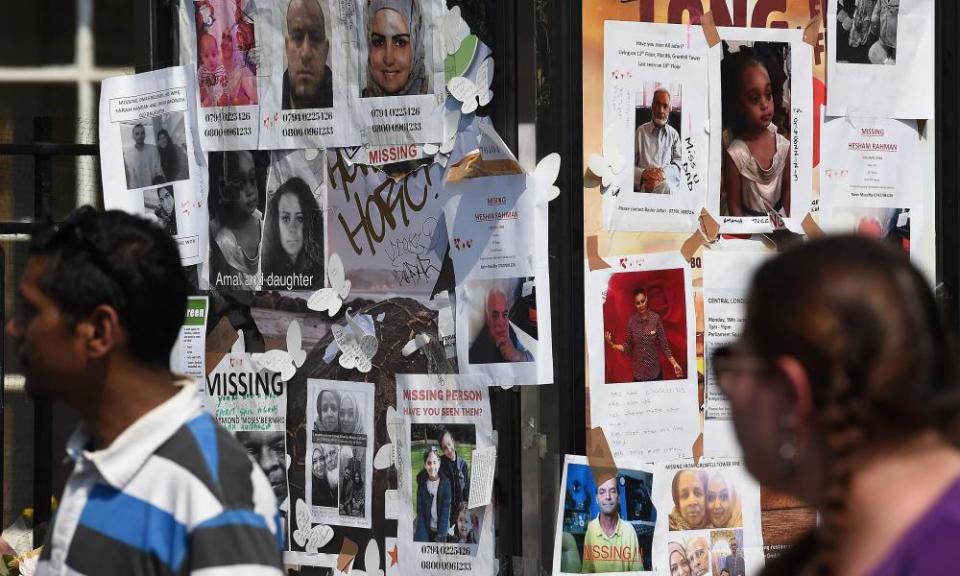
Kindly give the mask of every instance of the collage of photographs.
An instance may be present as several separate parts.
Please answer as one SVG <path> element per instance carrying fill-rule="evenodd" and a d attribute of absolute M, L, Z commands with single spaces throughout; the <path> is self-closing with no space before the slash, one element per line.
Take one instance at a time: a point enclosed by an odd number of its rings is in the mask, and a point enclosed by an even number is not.
<path fill-rule="evenodd" d="M 737 433 L 728 366 L 750 313 L 749 277 L 787 245 L 820 235 L 849 232 L 886 241 L 921 266 L 930 266 L 931 200 L 918 193 L 930 151 L 925 121 L 932 117 L 933 103 L 905 95 L 933 54 L 927 38 L 896 32 L 901 21 L 928 26 L 933 0 L 835 0 L 767 15 L 761 3 L 714 13 L 666 0 L 638 3 L 594 0 L 582 10 L 582 93 L 583 203 L 572 242 L 584 241 L 582 287 L 582 373 L 556 377 L 552 296 L 568 303 L 569 278 L 557 286 L 557 232 L 548 202 L 563 193 L 558 167 L 520 161 L 496 132 L 489 106 L 493 58 L 486 25 L 466 3 L 437 0 L 186 0 L 176 4 L 179 66 L 103 81 L 100 104 L 100 144 L 105 206 L 145 216 L 175 240 L 195 292 L 206 296 L 204 334 L 181 335 L 173 365 L 192 367 L 205 410 L 236 439 L 265 477 L 278 506 L 277 533 L 289 575 L 340 575 L 339 554 L 354 545 L 352 570 L 369 575 L 497 574 L 505 564 L 503 500 L 496 449 L 521 440 L 504 431 L 500 389 L 578 381 L 589 441 L 584 456 L 556 452 L 531 422 L 522 447 L 560 470 L 553 533 L 542 534 L 543 570 L 557 574 L 754 575 L 816 517 L 811 508 L 757 483 Z"/>

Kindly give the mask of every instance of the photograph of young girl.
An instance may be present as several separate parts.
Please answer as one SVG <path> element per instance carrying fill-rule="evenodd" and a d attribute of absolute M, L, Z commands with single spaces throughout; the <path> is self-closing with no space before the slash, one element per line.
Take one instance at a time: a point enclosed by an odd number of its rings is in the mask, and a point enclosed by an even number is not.
<path fill-rule="evenodd" d="M 257 105 L 258 101 L 256 76 L 257 66 L 255 55 L 255 31 L 253 19 L 247 0 L 195 0 L 197 51 L 197 77 L 202 107 Z"/>
<path fill-rule="evenodd" d="M 603 307 L 603 318 L 605 349 L 605 383 L 625 383 L 683 379 L 687 374 L 687 321 L 683 269 L 669 269 L 618 273 L 610 277 Z"/>
<path fill-rule="evenodd" d="M 264 194 L 267 170 L 269 166 L 269 154 L 249 151 L 209 153 L 210 191 L 209 207 L 210 213 L 210 284 L 217 287 L 241 290 L 258 290 L 262 281 L 259 272 L 263 224 Z"/>
<path fill-rule="evenodd" d="M 481 519 L 480 510 L 470 510 L 466 508 L 469 501 L 470 473 L 469 467 L 476 441 L 475 426 L 467 424 L 412 424 L 411 429 L 411 460 L 413 471 L 413 499 L 412 508 L 415 515 L 413 533 L 415 542 L 450 542 L 477 543 Z"/>
<path fill-rule="evenodd" d="M 791 216 L 791 79 L 788 64 L 791 60 L 791 46 L 785 42 L 744 42 L 722 41 L 721 73 L 722 127 L 723 152 L 721 170 L 720 215 L 740 217 L 765 217 L 774 212 L 786 217 Z"/>

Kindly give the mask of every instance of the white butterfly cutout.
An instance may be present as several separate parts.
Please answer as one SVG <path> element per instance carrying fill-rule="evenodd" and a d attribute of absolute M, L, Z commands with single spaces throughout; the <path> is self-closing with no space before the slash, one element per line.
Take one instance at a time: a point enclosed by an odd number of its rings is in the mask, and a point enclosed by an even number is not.
<path fill-rule="evenodd" d="M 494 60 L 489 56 L 479 65 L 475 82 L 463 76 L 452 78 L 447 84 L 448 91 L 458 101 L 462 103 L 461 110 L 463 114 L 472 114 L 481 106 L 486 106 L 492 100 L 493 94 L 491 87 L 494 74 Z"/>
<path fill-rule="evenodd" d="M 242 330 L 237 330 L 238 338 L 233 344 L 231 348 L 231 354 L 238 355 L 245 354 L 245 342 L 244 335 Z"/>
<path fill-rule="evenodd" d="M 261 369 L 266 369 L 280 374 L 283 381 L 289 381 L 294 377 L 297 368 L 302 366 L 306 358 L 307 353 L 302 347 L 302 329 L 299 320 L 293 320 L 288 324 L 287 337 L 287 350 L 274 349 L 263 353 L 255 353 L 251 355 L 252 362 Z"/>
<path fill-rule="evenodd" d="M 546 195 L 545 197 L 548 202 L 557 198 L 560 193 L 560 189 L 555 185 L 559 172 L 561 164 L 561 156 L 557 153 L 551 153 L 540 160 L 537 165 L 534 172 L 534 176 L 541 185 L 546 186 Z"/>
<path fill-rule="evenodd" d="M 380 551 L 379 546 L 375 539 L 370 539 L 364 553 L 364 570 L 354 569 L 351 564 L 345 573 L 335 569 L 335 575 L 366 576 L 384 576 L 384 571 L 379 568 L 380 564 Z"/>
<path fill-rule="evenodd" d="M 398 463 L 398 449 L 399 451 L 398 439 L 402 435 L 404 427 L 404 422 L 394 407 L 390 406 L 387 410 L 386 421 L 387 432 L 390 442 L 383 445 L 379 448 L 374 458 L 374 469 L 381 470 L 396 466 Z"/>
<path fill-rule="evenodd" d="M 438 144 L 434 143 L 424 144 L 423 149 L 424 153 L 431 156 L 440 153 L 446 155 L 451 153 L 455 145 L 462 111 L 458 108 L 453 110 L 447 108 L 444 113 L 444 140 Z"/>
<path fill-rule="evenodd" d="M 615 183 L 616 177 L 622 172 L 625 166 L 625 157 L 620 151 L 619 136 L 619 129 L 616 124 L 610 124 L 604 132 L 602 155 L 591 154 L 588 160 L 588 167 L 591 173 L 601 180 L 601 184 L 604 189 L 612 190 L 615 196 L 619 190 L 618 186 L 611 188 Z"/>
<path fill-rule="evenodd" d="M 458 51 L 463 41 L 470 33 L 470 29 L 467 23 L 461 16 L 461 11 L 459 6 L 455 6 L 444 13 L 439 20 L 439 25 L 446 55 L 453 55 Z"/>
<path fill-rule="evenodd" d="M 362 373 L 369 373 L 372 368 L 372 361 L 379 347 L 379 343 L 375 334 L 369 334 L 349 315 L 350 309 L 344 314 L 348 322 L 346 326 L 336 324 L 331 327 L 334 338 L 341 352 L 339 359 L 340 366 L 346 369 L 356 369 Z"/>
<path fill-rule="evenodd" d="M 293 538 L 294 542 L 308 553 L 315 554 L 333 539 L 334 531 L 330 526 L 322 524 L 313 525 L 309 507 L 303 499 L 297 499 L 295 511 L 297 529 L 293 531 Z"/>
<path fill-rule="evenodd" d="M 303 150 L 303 155 L 306 161 L 312 161 L 316 159 L 320 154 L 323 150 L 316 148 L 308 148 Z"/>
<path fill-rule="evenodd" d="M 342 261 L 337 253 L 332 253 L 327 263 L 326 274 L 330 287 L 319 289 L 311 295 L 307 302 L 307 308 L 319 312 L 327 311 L 330 317 L 334 316 L 338 313 L 351 289 L 351 282 L 345 278 L 345 273 Z"/>

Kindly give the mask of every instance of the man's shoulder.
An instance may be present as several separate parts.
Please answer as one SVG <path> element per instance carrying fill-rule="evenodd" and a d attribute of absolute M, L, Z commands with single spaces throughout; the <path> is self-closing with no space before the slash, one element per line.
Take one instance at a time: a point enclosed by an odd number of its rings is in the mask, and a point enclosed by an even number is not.
<path fill-rule="evenodd" d="M 679 139 L 680 136 L 678 131 L 674 127 L 669 124 L 665 124 L 663 128 L 671 139 Z"/>

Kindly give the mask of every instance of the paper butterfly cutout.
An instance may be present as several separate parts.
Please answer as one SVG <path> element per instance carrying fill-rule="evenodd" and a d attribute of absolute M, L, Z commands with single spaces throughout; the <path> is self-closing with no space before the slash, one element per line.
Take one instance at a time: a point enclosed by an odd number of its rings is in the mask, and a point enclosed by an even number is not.
<path fill-rule="evenodd" d="M 331 287 L 319 289 L 311 295 L 307 302 L 307 307 L 312 310 L 320 312 L 326 311 L 332 317 L 338 313 L 351 289 L 351 282 L 345 279 L 345 273 L 342 261 L 337 253 L 333 253 L 329 258 L 326 269 L 327 278 Z"/>
<path fill-rule="evenodd" d="M 344 326 L 336 324 L 331 327 L 334 338 L 341 352 L 339 359 L 340 366 L 346 369 L 356 369 L 362 373 L 369 373 L 372 368 L 372 361 L 379 347 L 379 343 L 375 334 L 368 334 L 349 314 L 349 308 L 345 314 L 348 325 Z"/>
<path fill-rule="evenodd" d="M 534 175 L 537 181 L 547 186 L 546 193 L 546 199 L 548 202 L 554 200 L 559 196 L 560 190 L 555 184 L 559 173 L 561 162 L 561 156 L 557 153 L 551 153 L 540 160 L 535 168 Z"/>
<path fill-rule="evenodd" d="M 333 529 L 329 526 L 322 524 L 312 525 L 312 519 L 309 507 L 303 499 L 297 499 L 295 512 L 297 529 L 293 531 L 293 539 L 296 544 L 311 554 L 317 554 L 319 550 L 332 540 L 334 535 Z"/>
<path fill-rule="evenodd" d="M 306 161 L 312 161 L 316 159 L 321 153 L 321 149 L 313 148 L 308 148 L 303 150 L 303 155 Z"/>
<path fill-rule="evenodd" d="M 494 70 L 494 60 L 489 57 L 479 65 L 475 82 L 463 76 L 452 78 L 447 84 L 448 91 L 458 101 L 462 103 L 461 110 L 463 114 L 472 114 L 481 106 L 486 106 L 492 99 L 494 93 L 490 89 L 493 80 Z"/>
<path fill-rule="evenodd" d="M 619 191 L 619 187 L 614 185 L 616 177 L 622 172 L 625 166 L 625 159 L 619 148 L 619 130 L 616 124 L 610 124 L 605 131 L 603 141 L 603 155 L 591 154 L 588 160 L 588 167 L 591 173 L 601 180 L 601 184 L 604 189 L 612 191 L 616 195 Z"/>
<path fill-rule="evenodd" d="M 470 33 L 470 29 L 468 25 L 461 16 L 461 11 L 459 6 L 455 6 L 444 13 L 439 20 L 439 25 L 446 55 L 453 55 L 458 51 L 463 41 Z"/>
<path fill-rule="evenodd" d="M 237 330 L 238 338 L 233 344 L 231 348 L 231 354 L 238 355 L 245 354 L 245 342 L 244 335 L 242 330 Z"/>
<path fill-rule="evenodd" d="M 297 368 L 302 366 L 306 358 L 307 353 L 302 347 L 302 329 L 298 320 L 294 320 L 289 323 L 287 333 L 287 350 L 274 349 L 264 353 L 255 353 L 250 356 L 253 363 L 263 369 L 279 373 L 283 381 L 289 381 L 294 377 Z"/>
<path fill-rule="evenodd" d="M 339 574 L 348 574 L 351 576 L 383 576 L 384 571 L 379 568 L 380 564 L 380 551 L 379 546 L 375 539 L 370 539 L 364 553 L 364 570 L 354 569 L 351 564 L 347 571 Z"/>
<path fill-rule="evenodd" d="M 425 154 L 430 155 L 435 155 L 439 153 L 446 155 L 452 151 L 456 142 L 461 114 L 461 110 L 457 109 L 453 110 L 447 109 L 444 114 L 444 141 L 438 144 L 425 144 L 423 148 Z"/>
<path fill-rule="evenodd" d="M 397 440 L 401 435 L 403 431 L 404 421 L 399 415 L 394 407 L 390 406 L 387 410 L 386 420 L 387 426 L 386 425 L 387 432 L 390 442 L 383 445 L 379 448 L 374 458 L 374 469 L 381 470 L 396 466 L 398 462 L 398 452 L 399 448 Z"/>

